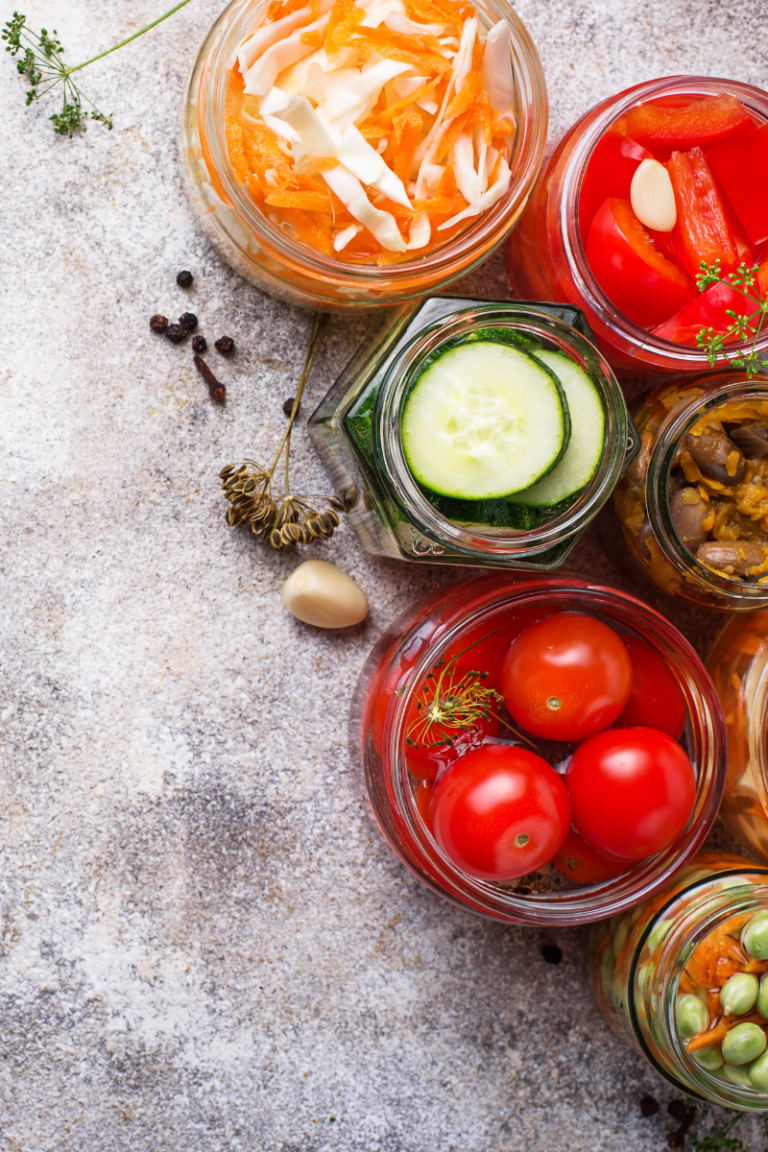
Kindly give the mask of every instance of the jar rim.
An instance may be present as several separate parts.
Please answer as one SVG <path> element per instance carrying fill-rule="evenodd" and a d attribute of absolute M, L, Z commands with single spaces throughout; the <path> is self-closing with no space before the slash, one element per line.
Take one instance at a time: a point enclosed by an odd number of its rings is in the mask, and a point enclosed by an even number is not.
<path fill-rule="evenodd" d="M 228 160 L 224 130 L 224 76 L 247 26 L 252 24 L 255 10 L 265 7 L 267 0 L 231 0 L 208 35 L 214 44 L 209 64 L 201 73 L 200 92 L 206 83 L 213 84 L 212 97 L 200 101 L 205 110 L 205 133 L 216 176 L 241 225 L 249 230 L 264 253 L 295 274 L 311 274 L 319 285 L 323 283 L 341 293 L 359 291 L 364 285 L 381 290 L 405 288 L 408 279 L 442 276 L 439 282 L 445 284 L 464 275 L 486 257 L 505 237 L 530 195 L 543 159 L 548 131 L 548 102 L 542 65 L 528 30 L 506 0 L 477 0 L 478 13 L 481 19 L 487 8 L 510 21 L 518 119 L 513 155 L 509 163 L 514 176 L 507 193 L 491 209 L 483 213 L 460 234 L 423 257 L 386 265 L 354 265 L 315 251 L 281 231 L 261 213 L 235 177 Z M 416 285 L 412 294 L 419 295 Z"/>
<path fill-rule="evenodd" d="M 573 542 L 608 499 L 620 477 L 639 447 L 639 440 L 627 410 L 623 393 L 610 366 L 592 342 L 583 334 L 535 304 L 523 302 L 472 302 L 448 315 L 439 315 L 422 327 L 388 365 L 378 389 L 374 427 L 374 453 L 380 468 L 388 477 L 393 497 L 403 513 L 425 537 L 440 545 L 446 544 L 470 557 L 490 559 L 535 557 L 572 538 Z M 563 511 L 537 528 L 487 534 L 448 519 L 428 500 L 408 467 L 402 442 L 401 427 L 405 404 L 425 359 L 446 343 L 486 327 L 506 328 L 543 339 L 559 348 L 584 369 L 599 389 L 606 420 L 604 451 L 597 469 L 579 497 Z"/>
<path fill-rule="evenodd" d="M 385 838 L 404 864 L 427 886 L 458 905 L 503 922 L 558 925 L 589 923 L 624 911 L 662 889 L 700 847 L 717 813 L 725 781 L 725 723 L 719 699 L 699 657 L 683 635 L 658 612 L 625 592 L 568 576 L 548 577 L 531 574 L 512 577 L 499 575 L 480 577 L 436 594 L 392 625 L 376 646 L 357 685 L 351 716 L 350 737 L 354 760 L 364 776 L 361 789 Z M 414 687 L 423 683 L 425 674 L 458 634 L 501 610 L 533 603 L 541 604 L 544 615 L 560 610 L 589 611 L 638 635 L 660 650 L 676 673 L 688 705 L 690 756 L 698 770 L 696 804 L 690 823 L 673 846 L 623 875 L 601 883 L 518 897 L 491 883 L 470 878 L 445 857 L 419 815 L 403 755 L 406 715 Z M 383 759 L 372 769 L 365 745 L 365 697 L 370 677 L 395 644 L 402 651 L 424 634 L 425 621 L 434 619 L 441 611 L 445 630 L 431 637 L 409 673 L 410 692 L 392 696 L 383 729 Z M 382 799 L 377 785 L 384 780 L 388 798 Z M 468 607 L 468 592 L 476 593 Z M 398 816 L 393 828 L 392 813 Z"/>
<path fill-rule="evenodd" d="M 714 592 L 732 608 L 746 610 L 768 604 L 768 581 L 765 585 L 737 582 L 702 565 L 680 540 L 671 518 L 667 493 L 669 477 L 675 453 L 681 440 L 706 412 L 721 406 L 734 398 L 768 400 L 768 378 L 761 376 L 751 378 L 741 377 L 728 382 L 711 394 L 693 396 L 667 423 L 651 449 L 645 483 L 645 493 L 647 512 L 653 524 L 654 536 L 666 558 L 677 570 L 693 568 L 696 584 L 710 594 Z M 706 381 L 706 377 L 682 383 L 681 389 L 694 389 Z"/>
<path fill-rule="evenodd" d="M 682 345 L 657 337 L 621 313 L 598 284 L 589 264 L 578 218 L 581 185 L 594 148 L 611 125 L 641 101 L 669 94 L 706 96 L 726 93 L 734 95 L 755 115 L 768 124 L 768 94 L 758 87 L 725 78 L 690 75 L 677 75 L 646 82 L 625 90 L 602 105 L 602 110 L 572 147 L 563 175 L 563 191 L 555 226 L 561 231 L 563 249 L 576 290 L 600 323 L 616 332 L 629 346 L 625 354 L 646 359 L 651 356 L 668 371 L 705 369 L 712 366 L 704 349 Z M 740 349 L 752 348 L 753 341 L 730 344 L 728 354 L 719 354 L 717 364 L 724 365 Z M 768 328 L 754 345 L 762 352 L 768 350 Z M 548 229 L 556 220 L 550 220 L 548 211 Z"/>

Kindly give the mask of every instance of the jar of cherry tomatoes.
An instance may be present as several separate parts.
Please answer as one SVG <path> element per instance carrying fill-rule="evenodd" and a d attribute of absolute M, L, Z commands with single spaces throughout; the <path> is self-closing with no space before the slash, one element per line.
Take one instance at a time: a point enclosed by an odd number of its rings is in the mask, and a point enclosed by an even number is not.
<path fill-rule="evenodd" d="M 626 90 L 590 109 L 562 138 L 543 167 L 526 210 L 509 243 L 507 255 L 512 286 L 522 298 L 569 301 L 583 310 L 602 350 L 618 372 L 705 372 L 709 363 L 706 349 L 696 342 L 699 330 L 726 321 L 726 308 L 751 314 L 759 302 L 745 303 L 742 294 L 718 286 L 712 308 L 697 297 L 696 278 L 702 256 L 710 265 L 720 256 L 722 273 L 765 260 L 768 212 L 762 187 L 748 174 L 764 152 L 768 163 L 768 94 L 762 89 L 730 80 L 690 76 L 677 76 L 651 81 Z M 677 222 L 673 231 L 646 230 L 635 218 L 630 202 L 633 177 L 642 161 L 654 160 L 667 167 L 675 148 L 683 155 L 680 180 L 689 182 L 676 190 Z M 681 198 L 690 200 L 690 213 L 705 211 L 695 198 L 697 180 L 710 204 L 717 203 L 718 220 L 707 221 L 724 238 L 722 251 L 714 241 L 700 250 L 680 248 L 679 236 L 686 210 Z M 768 329 L 758 337 L 758 348 L 768 350 Z M 768 285 L 768 263 L 763 263 L 760 279 Z M 671 116 L 682 109 L 686 116 L 676 125 Z M 606 289 L 609 280 L 621 299 L 612 298 Z M 725 349 L 731 354 L 740 346 L 736 342 Z M 727 196 L 719 180 L 727 180 Z"/>
<path fill-rule="evenodd" d="M 528 199 L 543 158 L 548 130 L 548 104 L 542 67 L 529 33 L 506 0 L 478 0 L 475 7 L 482 36 L 502 19 L 508 23 L 508 44 L 502 64 L 513 89 L 507 114 L 509 183 L 502 195 L 441 233 L 440 225 L 452 220 L 460 198 L 455 179 L 440 187 L 444 156 L 425 176 L 430 186 L 408 189 L 408 173 L 402 170 L 406 195 L 420 197 L 433 228 L 430 242 L 408 238 L 412 251 L 367 251 L 361 241 L 368 233 L 354 221 L 362 217 L 340 185 L 333 183 L 344 203 L 331 197 L 329 210 L 337 213 L 347 204 L 354 217 L 349 227 L 326 235 L 316 221 L 315 202 L 298 193 L 308 185 L 294 181 L 283 188 L 278 178 L 286 160 L 285 145 L 299 140 L 294 130 L 266 114 L 270 127 L 283 135 L 262 142 L 261 199 L 272 190 L 283 207 L 273 207 L 254 198 L 245 159 L 237 171 L 227 139 L 239 93 L 238 52 L 277 7 L 284 10 L 294 38 L 302 33 L 297 5 L 268 4 L 268 0 L 232 0 L 214 23 L 201 48 L 187 87 L 183 120 L 183 143 L 188 193 L 199 224 L 222 258 L 260 289 L 295 304 L 328 311 L 382 307 L 421 297 L 464 276 L 486 259 L 515 225 Z M 435 115 L 443 114 L 431 97 L 442 89 L 421 76 L 421 102 L 406 110 L 406 120 L 393 122 L 419 77 L 401 90 L 406 95 L 383 109 L 398 137 L 401 157 L 414 150 L 415 138 L 404 144 L 419 122 L 422 135 Z M 370 135 L 373 153 L 363 139 L 368 121 L 359 121 L 364 132 L 355 134 L 356 159 L 349 158 L 365 185 L 374 180 L 379 154 L 389 137 Z M 375 30 L 391 13 L 399 14 L 401 39 L 418 26 L 406 18 L 404 5 L 388 0 L 386 9 L 367 3 L 353 11 L 353 24 L 365 8 L 365 23 Z M 372 207 L 380 224 L 398 188 L 390 182 Z M 481 149 L 487 171 L 482 173 L 476 156 L 477 176 L 494 187 L 494 154 Z M 414 61 L 424 60 L 439 70 L 444 65 L 420 43 Z M 403 42 L 381 49 L 402 62 Z M 346 68 L 339 75 L 349 89 L 354 68 Z M 253 108 L 242 111 L 247 123 L 255 124 Z M 327 25 L 330 2 L 318 5 Z M 304 151 L 294 153 L 295 165 L 306 164 Z M 452 55 L 458 40 L 439 49 Z M 415 215 L 410 207 L 403 210 L 406 223 Z M 328 156 L 319 142 L 315 148 L 321 158 Z M 472 9 L 456 8 L 465 20 Z M 322 68 L 317 64 L 316 80 L 322 84 Z M 318 38 L 313 24 L 306 34 Z M 295 92 L 295 78 L 285 83 Z M 389 168 L 404 162 L 396 156 Z"/>
<path fill-rule="evenodd" d="M 576 310 L 561 306 L 439 297 L 404 306 L 362 345 L 309 420 L 309 433 L 361 542 L 372 553 L 416 562 L 550 570 L 561 565 L 588 525 L 608 499 L 639 444 L 617 379 L 591 342 L 589 330 Z M 498 341 L 538 356 L 554 355 L 561 369 L 578 374 L 602 411 L 595 459 L 580 427 L 571 433 L 577 455 L 590 462 L 580 477 L 536 497 L 533 489 L 508 498 L 476 500 L 447 498 L 418 481 L 409 464 L 404 444 L 404 410 L 424 370 L 451 349 L 472 347 L 476 341 Z M 586 420 L 577 398 L 572 397 L 573 421 Z"/>
<path fill-rule="evenodd" d="M 768 728 L 768 609 L 733 617 L 726 626 L 714 646 L 707 664 L 724 708 L 728 739 L 728 764 L 725 790 L 720 814 L 727 828 L 756 859 L 768 864 L 768 763 L 766 743 Z"/>
<path fill-rule="evenodd" d="M 742 372 L 723 372 L 661 386 L 651 393 L 634 416 L 642 448 L 615 490 L 615 503 L 626 541 L 643 570 L 666 592 L 710 607 L 733 610 L 757 608 L 768 603 L 768 382 L 764 376 L 746 379 Z"/>
<path fill-rule="evenodd" d="M 689 862 L 669 886 L 633 910 L 592 926 L 588 950 L 588 975 L 603 1015 L 614 1030 L 643 1054 L 652 1066 L 679 1091 L 717 1105 L 747 1111 L 768 1111 L 768 1063 L 766 1034 L 768 1010 L 768 869 L 739 857 L 705 851 Z"/>
<path fill-rule="evenodd" d="M 353 702 L 350 739 L 362 794 L 380 831 L 399 859 L 428 887 L 450 901 L 494 920 L 535 924 L 579 924 L 620 913 L 660 890 L 699 848 L 717 812 L 725 771 L 725 740 L 721 708 L 708 675 L 691 646 L 669 622 L 646 605 L 621 592 L 575 579 L 493 574 L 439 592 L 395 623 L 377 644 L 358 683 Z M 652 659 L 665 663 L 663 677 L 672 677 L 671 693 L 681 698 L 684 727 L 680 742 L 696 775 L 690 814 L 680 834 L 663 850 L 636 863 L 603 869 L 604 861 L 579 848 L 573 858 L 567 842 L 556 861 L 510 882 L 479 878 L 460 866 L 439 844 L 434 831 L 432 797 L 464 757 L 489 746 L 493 758 L 501 746 L 525 747 L 525 762 L 545 760 L 562 771 L 575 746 L 501 727 L 498 716 L 475 710 L 476 722 L 466 740 L 430 751 L 421 747 L 421 727 L 432 722 L 435 685 L 438 699 L 467 717 L 484 692 L 500 688 L 503 661 L 511 643 L 529 626 L 556 613 L 584 614 L 623 638 L 650 646 Z M 526 847 L 527 836 L 516 836 L 515 847 Z"/>

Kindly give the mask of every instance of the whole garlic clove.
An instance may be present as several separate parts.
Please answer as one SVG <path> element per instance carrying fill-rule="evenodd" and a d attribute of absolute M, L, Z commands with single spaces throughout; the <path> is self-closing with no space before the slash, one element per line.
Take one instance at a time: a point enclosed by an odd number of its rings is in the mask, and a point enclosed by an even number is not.
<path fill-rule="evenodd" d="M 319 560 L 308 560 L 301 564 L 293 571 L 284 584 L 282 594 L 285 606 L 297 619 L 314 626 L 324 628 L 344 628 L 360 623 L 368 614 L 368 603 L 365 594 L 351 577 L 330 562 Z"/>
<path fill-rule="evenodd" d="M 645 159 L 639 165 L 632 179 L 630 191 L 631 206 L 639 221 L 647 228 L 661 232 L 672 232 L 677 220 L 677 211 L 673 187 L 669 174 L 664 165 L 654 159 Z"/>

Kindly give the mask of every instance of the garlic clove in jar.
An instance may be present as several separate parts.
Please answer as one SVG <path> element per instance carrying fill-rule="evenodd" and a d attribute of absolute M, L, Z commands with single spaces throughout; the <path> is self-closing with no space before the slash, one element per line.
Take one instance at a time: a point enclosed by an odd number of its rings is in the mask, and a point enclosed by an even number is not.
<path fill-rule="evenodd" d="M 285 606 L 297 619 L 314 626 L 324 628 L 344 628 L 360 623 L 368 614 L 368 603 L 365 594 L 351 577 L 330 562 L 319 560 L 308 560 L 301 564 L 293 571 L 284 584 L 282 593 Z"/>
<path fill-rule="evenodd" d="M 674 191 L 669 173 L 664 165 L 654 159 L 645 159 L 640 163 L 633 176 L 630 191 L 631 206 L 639 221 L 647 228 L 661 232 L 670 232 L 674 229 L 677 219 L 677 211 Z"/>

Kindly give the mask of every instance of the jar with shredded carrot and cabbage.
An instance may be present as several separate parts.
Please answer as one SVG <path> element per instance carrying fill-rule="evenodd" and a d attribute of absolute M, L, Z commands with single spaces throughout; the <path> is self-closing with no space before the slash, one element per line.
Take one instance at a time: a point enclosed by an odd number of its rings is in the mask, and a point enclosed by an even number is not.
<path fill-rule="evenodd" d="M 758 1112 L 768 1110 L 768 868 L 736 856 L 704 851 L 687 864 L 669 887 L 635 909 L 594 925 L 589 933 L 588 964 L 590 980 L 603 1015 L 615 1031 L 637 1048 L 662 1076 L 685 1094 L 725 1107 Z"/>
<path fill-rule="evenodd" d="M 204 231 L 227 261 L 259 287 L 293 302 L 328 309 L 384 306 L 432 292 L 472 270 L 502 241 L 521 214 L 542 161 L 547 132 L 547 98 L 540 62 L 527 32 L 505 0 L 487 0 L 474 6 L 441 0 L 233 0 L 211 30 L 192 73 L 185 106 L 184 139 L 192 203 Z"/>
<path fill-rule="evenodd" d="M 615 490 L 615 502 L 624 535 L 636 560 L 658 585 L 669 593 L 713 608 L 744 610 L 768 605 L 768 382 L 763 375 L 747 380 L 741 372 L 729 371 L 665 385 L 653 391 L 635 414 L 635 423 L 641 438 L 641 450 Z"/>

